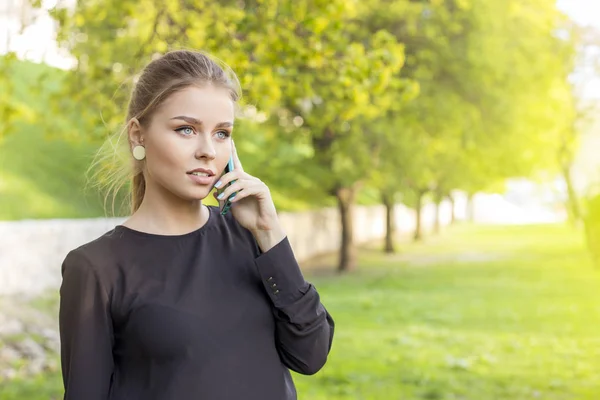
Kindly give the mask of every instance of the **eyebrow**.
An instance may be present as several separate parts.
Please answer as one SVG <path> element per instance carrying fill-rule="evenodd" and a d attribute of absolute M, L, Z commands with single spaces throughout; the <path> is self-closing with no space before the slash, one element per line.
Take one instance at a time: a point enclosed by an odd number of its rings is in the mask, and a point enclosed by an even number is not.
<path fill-rule="evenodd" d="M 171 120 L 178 119 L 188 122 L 188 123 L 200 126 L 204 125 L 202 121 L 193 117 L 185 116 L 177 116 L 172 118 L 171 119 Z M 234 126 L 232 122 L 220 122 L 215 126 L 221 128 L 230 127 Z"/>

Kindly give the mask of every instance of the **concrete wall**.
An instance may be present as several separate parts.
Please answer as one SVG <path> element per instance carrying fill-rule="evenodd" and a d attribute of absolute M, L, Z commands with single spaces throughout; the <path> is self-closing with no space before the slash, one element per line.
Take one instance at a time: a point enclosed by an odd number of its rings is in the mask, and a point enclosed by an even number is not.
<path fill-rule="evenodd" d="M 58 288 L 61 280 L 60 266 L 65 256 L 71 249 L 97 238 L 123 221 L 123 219 L 94 219 L 60 220 L 32 220 L 9 222 L 0 222 L 0 295 L 13 294 L 21 294 L 34 295 L 48 289 Z M 281 213 L 280 217 L 298 259 L 302 261 L 320 254 L 335 251 L 339 248 L 340 230 L 338 212 L 333 208 L 295 213 Z M 383 238 L 385 234 L 385 208 L 382 206 L 360 207 L 355 208 L 354 223 L 354 234 L 357 244 Z M 396 225 L 399 233 L 408 233 L 413 231 L 415 226 L 415 212 L 402 205 L 396 205 Z M 432 227 L 436 208 L 429 204 L 423 211 L 423 225 L 426 230 Z M 449 203 L 444 203 L 442 207 L 441 220 L 444 225 L 450 221 L 451 209 Z M 457 210 L 463 209 L 457 205 Z"/>

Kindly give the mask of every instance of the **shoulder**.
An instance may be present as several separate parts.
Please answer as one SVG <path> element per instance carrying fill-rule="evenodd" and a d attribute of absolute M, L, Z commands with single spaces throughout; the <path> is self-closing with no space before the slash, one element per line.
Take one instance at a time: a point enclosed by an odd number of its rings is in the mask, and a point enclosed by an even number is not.
<path fill-rule="evenodd" d="M 106 265 L 111 264 L 114 260 L 114 248 L 118 238 L 118 230 L 112 229 L 99 237 L 83 244 L 70 250 L 65 257 L 62 264 L 61 271 L 63 275 L 68 271 L 90 274 L 99 275 L 106 269 Z"/>

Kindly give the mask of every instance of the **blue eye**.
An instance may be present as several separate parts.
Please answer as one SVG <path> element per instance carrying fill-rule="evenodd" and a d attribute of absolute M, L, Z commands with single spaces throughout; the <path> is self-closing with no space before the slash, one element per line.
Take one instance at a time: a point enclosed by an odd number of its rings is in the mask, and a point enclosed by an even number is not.
<path fill-rule="evenodd" d="M 187 136 L 191 135 L 194 133 L 194 129 L 192 127 L 188 126 L 184 126 L 184 127 L 177 128 L 176 131 L 181 133 Z"/>
<path fill-rule="evenodd" d="M 220 139 L 225 139 L 229 137 L 230 136 L 230 132 L 223 130 L 219 131 L 218 130 L 217 134 Z"/>

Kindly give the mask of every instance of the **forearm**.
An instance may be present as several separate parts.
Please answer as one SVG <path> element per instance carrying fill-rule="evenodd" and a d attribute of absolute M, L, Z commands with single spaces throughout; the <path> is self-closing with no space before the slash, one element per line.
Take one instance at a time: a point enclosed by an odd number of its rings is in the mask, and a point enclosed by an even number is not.
<path fill-rule="evenodd" d="M 265 230 L 259 230 L 251 231 L 254 237 L 262 252 L 265 253 L 283 240 L 286 236 L 286 234 L 282 227 L 278 223 L 273 229 Z"/>
<path fill-rule="evenodd" d="M 332 344 L 334 332 L 334 321 L 320 301 L 319 296 L 312 284 L 307 293 L 295 303 L 288 306 L 279 308 L 276 314 L 277 324 L 277 344 L 281 358 L 284 364 L 298 373 L 310 375 L 319 371 L 326 363 Z"/>
<path fill-rule="evenodd" d="M 257 258 L 256 262 L 260 276 L 266 291 L 273 302 L 277 326 L 277 346 L 284 364 L 294 371 L 305 374 L 312 374 L 320 370 L 325 363 L 332 344 L 334 328 L 334 322 L 321 302 L 320 297 L 314 286 L 309 283 L 304 279 L 287 238 L 273 233 L 263 237 L 263 245 L 266 247 L 276 242 L 272 248 Z"/>

